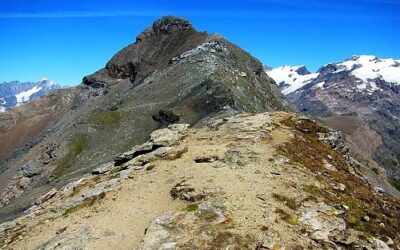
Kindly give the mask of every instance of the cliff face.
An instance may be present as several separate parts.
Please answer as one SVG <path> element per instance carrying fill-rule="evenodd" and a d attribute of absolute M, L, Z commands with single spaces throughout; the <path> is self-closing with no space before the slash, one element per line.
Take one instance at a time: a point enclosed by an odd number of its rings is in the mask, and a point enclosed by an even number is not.
<path fill-rule="evenodd" d="M 1 168 L 8 175 L 0 175 L 0 181 L 5 184 L 0 191 L 0 216 L 5 219 L 30 206 L 32 199 L 55 186 L 61 186 L 89 172 L 97 165 L 108 161 L 118 154 L 127 150 L 133 145 L 145 142 L 153 130 L 178 122 L 199 125 L 214 117 L 227 116 L 240 112 L 261 112 L 277 110 L 290 110 L 291 108 L 274 83 L 264 72 L 261 63 L 246 52 L 217 35 L 210 35 L 204 32 L 197 32 L 187 20 L 171 17 L 167 17 L 156 21 L 151 27 L 138 36 L 135 43 L 121 50 L 100 70 L 91 75 L 84 77 L 82 85 L 68 91 L 73 93 L 69 99 L 69 103 L 51 126 L 34 133 L 33 139 L 36 143 L 30 143 L 28 150 L 19 152 L 1 163 Z"/>
<path fill-rule="evenodd" d="M 0 225 L 0 242 L 4 248 L 17 249 L 52 249 L 56 248 L 91 249 L 379 249 L 398 249 L 400 242 L 400 210 L 399 201 L 373 189 L 359 174 L 359 166 L 350 160 L 340 134 L 307 118 L 284 112 L 277 113 L 243 114 L 217 119 L 211 119 L 201 127 L 190 127 L 186 124 L 174 124 L 166 128 L 154 131 L 147 142 L 119 155 L 112 161 L 100 165 L 90 173 L 58 190 L 54 189 L 36 201 L 36 205 L 30 208 L 25 216 Z"/>

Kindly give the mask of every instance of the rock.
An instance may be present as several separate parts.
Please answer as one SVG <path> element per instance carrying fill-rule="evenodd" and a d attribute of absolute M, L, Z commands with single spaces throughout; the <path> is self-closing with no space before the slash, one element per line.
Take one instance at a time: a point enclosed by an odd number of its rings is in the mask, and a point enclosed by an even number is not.
<path fill-rule="evenodd" d="M 151 164 L 150 164 L 146 166 L 146 171 L 150 171 L 154 169 L 155 167 L 155 165 Z"/>
<path fill-rule="evenodd" d="M 219 157 L 217 156 L 199 156 L 194 159 L 194 161 L 197 163 L 211 163 L 219 160 Z"/>
<path fill-rule="evenodd" d="M 226 219 L 226 218 L 222 210 L 219 208 L 213 205 L 211 202 L 207 201 L 203 201 L 199 206 L 199 216 L 206 220 L 211 220 L 213 225 L 223 223 Z"/>
<path fill-rule="evenodd" d="M 381 194 L 385 193 L 385 190 L 383 188 L 379 187 L 374 187 L 375 192 L 379 193 L 383 193 Z"/>
<path fill-rule="evenodd" d="M 370 217 L 368 216 L 364 216 L 363 219 L 364 221 L 369 222 L 370 221 Z"/>
<path fill-rule="evenodd" d="M 143 166 L 146 164 L 158 159 L 172 160 L 180 158 L 184 153 L 188 151 L 188 150 L 187 146 L 183 145 L 178 145 L 180 146 L 172 147 L 161 147 L 147 154 L 144 154 L 137 157 L 128 162 L 127 162 L 125 167 L 134 166 Z"/>
<path fill-rule="evenodd" d="M 335 189 L 343 192 L 344 190 L 345 192 L 346 186 L 345 185 L 341 183 L 338 183 L 332 187 Z"/>
<path fill-rule="evenodd" d="M 330 171 L 337 171 L 336 167 L 333 166 L 333 165 L 329 163 L 324 159 L 323 162 L 324 169 L 325 168 Z"/>
<path fill-rule="evenodd" d="M 172 112 L 173 111 L 160 110 L 158 114 L 152 116 L 152 119 L 158 122 L 163 123 L 175 123 L 179 121 L 180 119 L 181 118 Z"/>
<path fill-rule="evenodd" d="M 394 242 L 390 237 L 386 236 L 386 238 L 385 242 L 388 246 L 392 246 L 394 243 Z"/>
<path fill-rule="evenodd" d="M 19 175 L 20 174 L 25 177 L 30 178 L 40 174 L 42 170 L 33 164 L 29 162 L 29 163 L 24 164 L 19 171 Z"/>
<path fill-rule="evenodd" d="M 31 183 L 31 179 L 27 177 L 22 177 L 18 180 L 17 185 L 20 189 L 24 190 L 28 189 Z"/>
<path fill-rule="evenodd" d="M 202 200 L 207 197 L 211 198 L 209 200 L 216 204 L 223 206 L 223 199 L 217 198 L 218 197 L 213 197 L 221 192 L 219 188 L 216 188 L 206 187 L 201 190 L 198 191 L 184 180 L 175 185 L 170 191 L 170 195 L 175 199 L 179 198 L 179 199 L 193 202 Z"/>
<path fill-rule="evenodd" d="M 183 130 L 187 128 L 188 125 L 184 124 L 186 125 L 172 127 L 170 128 L 161 129 L 155 131 L 150 134 L 150 141 L 153 145 L 166 147 L 168 146 L 172 146 L 177 144 L 181 141 L 184 136 L 182 133 Z M 175 128 L 178 130 L 172 130 L 171 128 Z"/>
<path fill-rule="evenodd" d="M 379 250 L 391 250 L 391 248 L 383 241 L 379 239 L 375 238 L 373 244 L 374 249 Z"/>
<path fill-rule="evenodd" d="M 190 185 L 185 182 L 187 181 L 183 181 L 181 182 L 176 184 L 170 191 L 170 194 L 174 200 L 178 198 L 182 200 L 191 201 L 196 201 L 197 198 L 196 197 L 194 194 L 195 188 L 191 187 Z"/>
<path fill-rule="evenodd" d="M 103 174 L 110 171 L 114 166 L 114 164 L 110 162 L 106 163 L 101 164 L 93 170 L 92 171 L 91 173 L 94 175 L 98 175 Z"/>
<path fill-rule="evenodd" d="M 58 189 L 54 188 L 52 189 L 47 193 L 38 199 L 35 203 L 35 205 L 40 205 L 49 200 L 57 194 L 57 190 Z"/>
<path fill-rule="evenodd" d="M 148 153 L 153 151 L 158 147 L 151 143 L 144 143 L 144 144 L 136 146 L 135 146 L 129 151 L 128 151 L 116 156 L 114 160 L 114 162 L 115 166 L 119 166 L 126 162 L 127 162 L 140 155 Z"/>
<path fill-rule="evenodd" d="M 299 220 L 301 224 L 311 227 L 313 230 L 312 234 L 316 240 L 322 241 L 329 242 L 329 237 L 333 235 L 334 233 L 338 233 L 346 229 L 346 224 L 343 218 L 329 215 L 330 211 L 334 211 L 335 209 L 322 202 L 319 203 L 311 206 L 304 209 L 301 217 Z"/>

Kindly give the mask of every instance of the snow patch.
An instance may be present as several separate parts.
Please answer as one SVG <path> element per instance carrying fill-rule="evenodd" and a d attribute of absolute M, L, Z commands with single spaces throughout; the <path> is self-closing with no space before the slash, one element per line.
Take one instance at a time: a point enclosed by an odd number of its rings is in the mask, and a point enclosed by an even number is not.
<path fill-rule="evenodd" d="M 337 64 L 338 66 L 338 70 L 352 70 L 351 74 L 365 82 L 375 79 L 381 79 L 387 82 L 392 83 L 400 84 L 400 67 L 398 67 L 400 60 L 396 60 L 391 58 L 387 59 L 380 59 L 374 56 L 368 55 L 363 55 L 361 56 L 354 56 L 342 63 Z"/>
<path fill-rule="evenodd" d="M 6 108 L 2 106 L 0 106 L 0 112 L 5 112 L 6 110 Z"/>
<path fill-rule="evenodd" d="M 43 88 L 41 87 L 35 86 L 33 88 L 23 92 L 21 92 L 15 95 L 17 102 L 17 106 L 24 102 L 25 102 L 29 101 L 30 97 L 34 94 L 38 92 Z"/>
<path fill-rule="evenodd" d="M 325 89 L 324 88 L 324 86 L 323 86 L 325 83 L 325 81 L 323 81 L 318 83 L 314 86 L 317 88 Z"/>
<path fill-rule="evenodd" d="M 290 85 L 288 87 L 282 90 L 282 93 L 286 95 L 293 92 L 307 84 L 319 76 L 319 73 L 315 73 L 303 75 L 298 74 L 296 71 L 303 66 L 289 66 L 285 65 L 280 67 L 269 70 L 266 71 L 267 75 L 268 75 L 275 80 L 274 81 L 278 84 L 283 83 Z"/>

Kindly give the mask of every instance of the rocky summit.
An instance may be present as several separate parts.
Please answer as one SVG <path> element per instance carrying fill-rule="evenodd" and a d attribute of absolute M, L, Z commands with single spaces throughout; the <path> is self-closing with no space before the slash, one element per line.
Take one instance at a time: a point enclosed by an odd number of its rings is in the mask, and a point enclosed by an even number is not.
<path fill-rule="evenodd" d="M 152 132 L 148 141 L 116 156 L 113 160 L 99 165 L 89 173 L 59 189 L 53 189 L 38 199 L 25 215 L 15 220 L 0 225 L 0 236 L 3 248 L 12 249 L 347 249 L 396 249 L 400 246 L 399 201 L 373 189 L 361 175 L 360 166 L 351 161 L 346 152 L 344 142 L 339 133 L 305 117 L 283 112 L 271 113 L 251 114 L 245 113 L 229 117 L 211 119 L 201 127 L 192 127 L 187 124 L 173 124 L 165 128 Z"/>
<path fill-rule="evenodd" d="M 199 126 L 211 118 L 230 116 L 240 112 L 261 112 L 292 109 L 271 78 L 267 76 L 261 63 L 246 52 L 218 35 L 196 31 L 188 21 L 174 17 L 166 17 L 156 21 L 137 37 L 134 43 L 126 47 L 113 56 L 103 69 L 83 78 L 82 84 L 77 87 L 62 90 L 33 102 L 0 114 L 1 127 L 3 140 L 13 142 L 9 145 L 1 144 L 0 179 L 0 220 L 11 219 L 32 205 L 36 199 L 54 187 L 60 188 L 75 179 L 90 172 L 99 165 L 128 150 L 134 145 L 147 141 L 154 130 L 179 122 Z M 43 106 L 50 102 L 52 106 L 42 113 Z"/>

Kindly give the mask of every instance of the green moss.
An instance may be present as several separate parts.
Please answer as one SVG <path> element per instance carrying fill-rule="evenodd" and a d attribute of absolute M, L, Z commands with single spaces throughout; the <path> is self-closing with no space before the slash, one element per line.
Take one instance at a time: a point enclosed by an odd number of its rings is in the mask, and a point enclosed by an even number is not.
<path fill-rule="evenodd" d="M 281 149 L 277 149 L 276 152 L 278 155 L 283 156 L 288 158 L 289 156 L 289 154 L 283 150 Z"/>
<path fill-rule="evenodd" d="M 321 193 L 321 190 L 317 187 L 313 185 L 304 185 L 306 186 L 302 186 L 302 189 L 303 191 L 308 193 L 314 196 L 315 195 L 317 195 Z"/>
<path fill-rule="evenodd" d="M 198 210 L 198 204 L 190 204 L 188 205 L 187 206 L 187 207 L 183 209 L 184 211 L 189 212 L 193 212 Z"/>
<path fill-rule="evenodd" d="M 375 168 L 370 169 L 377 175 L 379 175 L 379 170 L 378 169 L 374 167 Z"/>
<path fill-rule="evenodd" d="M 299 224 L 299 220 L 297 216 L 295 215 L 293 215 L 287 220 L 288 224 L 289 224 L 294 226 Z"/>
<path fill-rule="evenodd" d="M 0 239 L 0 248 L 4 247 L 5 245 L 5 240 L 4 239 Z"/>
<path fill-rule="evenodd" d="M 288 224 L 293 225 L 298 225 L 299 221 L 298 217 L 296 215 L 292 215 L 288 213 L 283 210 L 278 208 L 274 211 L 279 215 L 280 219 L 281 219 L 287 222 Z"/>
<path fill-rule="evenodd" d="M 283 195 L 281 195 L 274 193 L 273 196 L 275 199 L 281 202 L 282 202 L 288 207 L 293 210 L 297 210 L 300 206 L 300 205 L 295 199 L 287 197 Z"/>
<path fill-rule="evenodd" d="M 299 162 L 293 161 L 294 162 L 290 162 L 289 164 L 295 167 L 305 168 L 303 167 L 305 167 L 304 164 L 303 164 Z"/>
<path fill-rule="evenodd" d="M 62 176 L 65 172 L 72 164 L 76 158 L 84 149 L 87 143 L 87 140 L 85 136 L 81 134 L 80 134 L 75 136 L 75 137 L 71 139 L 67 146 L 67 152 L 65 156 L 59 161 L 55 169 L 53 170 L 52 175 L 56 178 L 58 178 Z"/>
<path fill-rule="evenodd" d="M 107 128 L 105 127 L 110 127 L 115 124 L 119 122 L 121 120 L 121 116 L 119 112 L 117 111 L 103 111 L 93 115 L 89 118 L 89 122 L 100 127 Z"/>
<path fill-rule="evenodd" d="M 400 191 L 400 181 L 393 178 L 389 178 L 389 181 L 391 184 L 393 186 L 398 190 Z"/>

